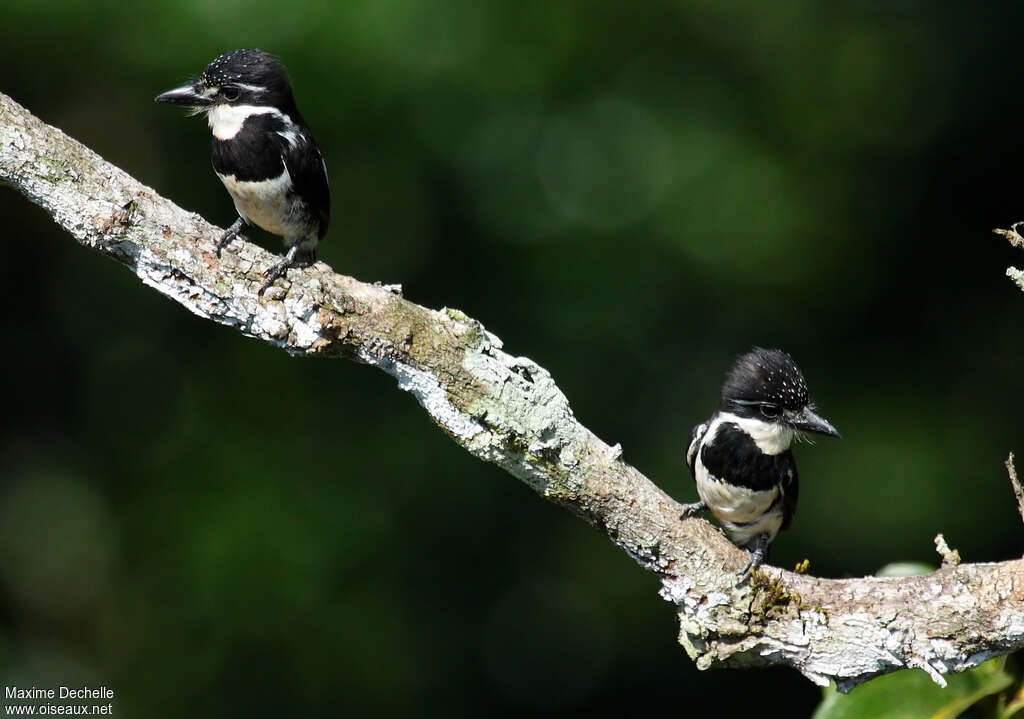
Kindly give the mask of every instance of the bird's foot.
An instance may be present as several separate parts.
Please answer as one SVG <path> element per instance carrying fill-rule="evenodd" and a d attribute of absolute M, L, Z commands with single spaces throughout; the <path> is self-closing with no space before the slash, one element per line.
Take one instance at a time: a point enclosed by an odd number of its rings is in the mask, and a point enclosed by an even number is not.
<path fill-rule="evenodd" d="M 277 263 L 268 271 L 264 282 L 258 292 L 258 296 L 262 296 L 267 289 L 279 278 L 285 276 L 287 270 L 293 267 L 305 267 L 311 265 L 315 260 L 315 255 L 312 250 L 299 250 L 300 243 L 295 242 L 281 260 Z"/>
<path fill-rule="evenodd" d="M 754 548 L 750 553 L 750 559 L 740 574 L 740 584 L 748 580 L 752 572 L 760 567 L 765 560 L 770 536 L 766 533 L 761 533 Z"/>
<path fill-rule="evenodd" d="M 239 236 L 245 225 L 245 221 L 240 217 L 222 234 L 216 245 L 216 252 L 219 259 L 223 249 L 233 240 Z"/>
<path fill-rule="evenodd" d="M 691 518 L 697 515 L 707 509 L 707 505 L 703 500 L 696 502 L 682 505 L 683 510 L 680 516 L 680 519 L 684 519 Z"/>

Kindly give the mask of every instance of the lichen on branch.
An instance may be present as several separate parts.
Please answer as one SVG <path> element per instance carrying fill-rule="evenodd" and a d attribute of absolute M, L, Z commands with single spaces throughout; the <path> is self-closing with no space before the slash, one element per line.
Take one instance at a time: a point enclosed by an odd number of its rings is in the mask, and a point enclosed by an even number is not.
<path fill-rule="evenodd" d="M 237 242 L 219 259 L 214 249 L 221 230 L 176 205 L 0 93 L 0 179 L 39 206 L 82 245 L 120 262 L 147 286 L 181 304 L 187 310 L 296 355 L 347 358 L 386 371 L 419 402 L 431 419 L 469 454 L 502 467 L 542 495 L 585 519 L 661 580 L 661 596 L 676 606 L 680 624 L 679 641 L 700 667 L 791 665 L 819 685 L 834 681 L 843 692 L 881 673 L 918 666 L 941 684 L 943 672 L 967 670 L 988 658 L 1024 646 L 1024 561 L 950 565 L 930 574 L 910 577 L 831 580 L 766 567 L 757 583 L 736 584 L 747 557 L 703 519 L 680 520 L 681 506 L 621 458 L 621 447 L 607 445 L 578 421 L 551 375 L 531 360 L 508 353 L 495 335 L 457 309 L 431 310 L 402 298 L 395 287 L 364 283 L 335 273 L 324 263 L 289 272 L 288 281 L 258 296 L 263 274 L 276 258 L 253 244 Z"/>

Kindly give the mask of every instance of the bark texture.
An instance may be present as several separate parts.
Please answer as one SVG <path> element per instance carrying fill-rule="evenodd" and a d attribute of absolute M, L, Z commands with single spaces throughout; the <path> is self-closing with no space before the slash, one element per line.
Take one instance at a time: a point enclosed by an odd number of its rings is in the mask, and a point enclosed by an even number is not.
<path fill-rule="evenodd" d="M 335 273 L 323 262 L 290 275 L 260 298 L 256 293 L 274 256 L 254 245 L 237 241 L 218 259 L 213 247 L 222 230 L 183 210 L 0 93 L 0 178 L 47 212 L 81 244 L 118 260 L 148 285 L 194 313 L 297 355 L 347 358 L 383 369 L 416 398 L 435 423 L 470 454 L 500 466 L 552 501 L 582 516 L 661 580 L 661 595 L 678 608 L 680 642 L 699 667 L 791 665 L 819 685 L 834 680 L 842 692 L 881 673 L 917 666 L 943 685 L 942 673 L 970 668 L 990 657 L 1024 646 L 1024 561 L 947 565 L 932 574 L 902 578 L 825 579 L 769 568 L 741 587 L 736 580 L 747 557 L 703 519 L 679 520 L 680 505 L 620 457 L 619 446 L 608 446 L 579 422 L 549 373 L 529 359 L 504 352 L 500 339 L 457 309 L 430 310 L 403 299 L 398 288 L 369 284 Z"/>

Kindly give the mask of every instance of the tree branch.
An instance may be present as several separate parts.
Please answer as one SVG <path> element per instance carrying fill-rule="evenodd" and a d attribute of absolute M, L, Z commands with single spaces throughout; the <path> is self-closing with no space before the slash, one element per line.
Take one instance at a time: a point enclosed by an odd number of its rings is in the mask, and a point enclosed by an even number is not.
<path fill-rule="evenodd" d="M 1012 451 L 1006 460 L 1005 464 L 1018 507 L 1018 511 L 1021 517 L 1024 521 L 1024 489 L 1018 479 L 1014 463 L 1014 455 Z"/>
<path fill-rule="evenodd" d="M 396 290 L 337 275 L 324 263 L 287 275 L 291 285 L 271 288 L 261 300 L 256 293 L 273 256 L 252 244 L 236 242 L 219 260 L 213 248 L 221 230 L 178 207 L 0 93 L 0 178 L 45 210 L 82 245 L 108 255 L 133 271 L 143 282 L 196 314 L 298 355 L 348 358 L 382 369 L 413 394 L 434 421 L 470 454 L 503 468 L 552 501 L 582 516 L 661 580 L 661 596 L 678 606 L 679 640 L 699 667 L 791 665 L 820 685 L 833 679 L 843 692 L 879 674 L 905 667 L 920 667 L 942 685 L 941 672 L 966 670 L 990 657 L 1024 646 L 1024 561 L 950 565 L 926 576 L 829 580 L 769 568 L 744 587 L 735 584 L 747 557 L 703 519 L 679 520 L 680 505 L 620 458 L 620 448 L 608 446 L 576 420 L 566 398 L 546 371 L 529 359 L 504 353 L 500 340 L 457 309 L 430 310 L 403 299 Z"/>

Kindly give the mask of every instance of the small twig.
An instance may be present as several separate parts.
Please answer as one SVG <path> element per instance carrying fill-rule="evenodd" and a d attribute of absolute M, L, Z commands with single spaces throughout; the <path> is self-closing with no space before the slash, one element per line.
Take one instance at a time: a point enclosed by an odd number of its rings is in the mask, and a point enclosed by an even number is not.
<path fill-rule="evenodd" d="M 1019 233 L 1017 228 L 1024 223 L 1024 222 L 1015 222 L 1008 230 L 997 228 L 993 229 L 993 233 L 1004 237 L 1014 246 L 1020 248 L 1024 248 L 1024 237 Z"/>
<path fill-rule="evenodd" d="M 1011 451 L 1005 463 L 1018 506 L 1018 510 L 1024 522 L 1024 489 L 1018 479 L 1014 464 L 1014 455 Z"/>
<path fill-rule="evenodd" d="M 1024 249 L 1024 237 L 1019 233 L 1017 228 L 1024 223 L 1024 222 L 1015 222 L 1008 230 L 997 228 L 993 229 L 993 233 L 1004 237 L 1015 247 Z M 1024 291 L 1024 271 L 1012 266 L 1007 268 L 1006 272 L 1006 276 L 1013 280 L 1020 289 Z"/>
<path fill-rule="evenodd" d="M 961 559 L 958 550 L 949 547 L 942 533 L 939 533 L 934 540 L 937 551 L 942 558 L 942 567 L 954 567 L 960 565 Z"/>

